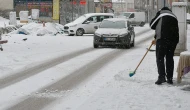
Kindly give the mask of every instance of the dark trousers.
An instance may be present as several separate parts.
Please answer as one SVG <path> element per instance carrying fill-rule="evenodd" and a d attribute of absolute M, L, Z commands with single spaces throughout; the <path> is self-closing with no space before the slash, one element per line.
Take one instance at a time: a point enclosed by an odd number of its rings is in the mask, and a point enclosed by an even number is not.
<path fill-rule="evenodd" d="M 170 41 L 166 41 L 159 39 L 158 41 L 157 39 L 156 46 L 156 59 L 158 71 L 159 77 L 157 78 L 165 78 L 166 75 L 167 79 L 173 79 L 174 64 L 173 55 L 174 57 L 174 52 L 176 48 L 177 43 L 174 43 Z M 166 71 L 165 72 L 165 68 L 166 66 Z M 166 65 L 165 64 L 166 61 Z"/>

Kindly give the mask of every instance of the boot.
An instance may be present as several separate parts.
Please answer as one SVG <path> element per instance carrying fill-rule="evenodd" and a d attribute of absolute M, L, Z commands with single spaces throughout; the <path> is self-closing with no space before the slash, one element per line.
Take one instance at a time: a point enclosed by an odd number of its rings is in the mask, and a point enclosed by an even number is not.
<path fill-rule="evenodd" d="M 158 78 L 158 79 L 155 83 L 155 84 L 160 85 L 165 82 L 166 82 L 166 79 L 164 78 Z"/>
<path fill-rule="evenodd" d="M 173 84 L 173 82 L 172 78 L 168 79 L 167 80 L 168 85 L 169 84 Z"/>

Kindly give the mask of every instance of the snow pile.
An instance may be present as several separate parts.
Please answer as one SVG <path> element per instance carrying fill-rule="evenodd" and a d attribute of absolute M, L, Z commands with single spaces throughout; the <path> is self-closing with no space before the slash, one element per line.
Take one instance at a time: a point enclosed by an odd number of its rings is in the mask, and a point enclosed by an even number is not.
<path fill-rule="evenodd" d="M 7 21 L 7 19 L 0 16 L 0 20 L 3 21 Z"/>
<path fill-rule="evenodd" d="M 0 16 L 0 27 L 6 27 L 4 26 L 9 24 L 9 20 Z"/>
<path fill-rule="evenodd" d="M 180 55 L 183 55 L 190 56 L 190 51 L 183 51 L 185 52 L 181 52 Z"/>
<path fill-rule="evenodd" d="M 42 23 L 38 23 L 33 22 L 29 23 L 25 25 L 22 26 L 22 27 L 15 31 L 10 34 L 18 34 L 33 35 L 42 36 L 47 34 L 52 35 L 57 35 L 58 33 L 62 34 L 64 29 L 63 26 L 57 23 L 46 23 L 45 22 L 45 26 L 43 26 L 44 24 Z"/>

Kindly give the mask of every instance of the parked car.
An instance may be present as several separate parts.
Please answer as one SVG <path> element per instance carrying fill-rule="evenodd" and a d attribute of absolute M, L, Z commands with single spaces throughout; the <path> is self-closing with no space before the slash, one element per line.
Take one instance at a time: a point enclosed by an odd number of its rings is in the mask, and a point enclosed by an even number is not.
<path fill-rule="evenodd" d="M 90 14 L 85 14 L 81 16 L 74 21 L 65 25 L 64 26 L 64 33 L 68 34 L 69 35 L 73 35 L 82 36 L 84 34 L 94 34 L 94 33 L 96 29 L 94 29 L 94 26 L 99 26 L 102 20 L 109 18 L 113 18 L 114 16 L 114 14 L 110 13 L 88 13 Z"/>
<path fill-rule="evenodd" d="M 123 12 L 121 13 L 120 13 L 119 17 L 126 17 L 124 18 L 129 19 L 127 20 L 131 22 L 131 25 L 136 26 L 141 26 L 141 27 L 145 25 L 145 12 Z"/>
<path fill-rule="evenodd" d="M 130 25 L 128 20 L 124 18 L 109 18 L 111 19 L 107 19 L 103 20 L 99 27 L 95 26 L 95 27 L 97 30 L 95 31 L 93 43 L 94 44 L 94 48 L 98 48 L 100 46 L 124 46 L 122 47 L 127 48 L 134 47 L 135 43 L 135 36 L 134 27 L 133 27 Z"/>

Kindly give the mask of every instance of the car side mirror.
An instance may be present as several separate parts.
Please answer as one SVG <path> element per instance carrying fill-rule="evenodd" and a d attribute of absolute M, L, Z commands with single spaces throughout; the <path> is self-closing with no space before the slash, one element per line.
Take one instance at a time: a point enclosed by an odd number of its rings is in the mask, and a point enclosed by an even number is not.
<path fill-rule="evenodd" d="M 89 24 L 90 22 L 91 21 L 86 21 L 85 24 Z"/>
<path fill-rule="evenodd" d="M 128 27 L 128 30 L 134 30 L 134 27 Z"/>
<path fill-rule="evenodd" d="M 98 29 L 98 26 L 94 26 L 95 29 Z"/>

